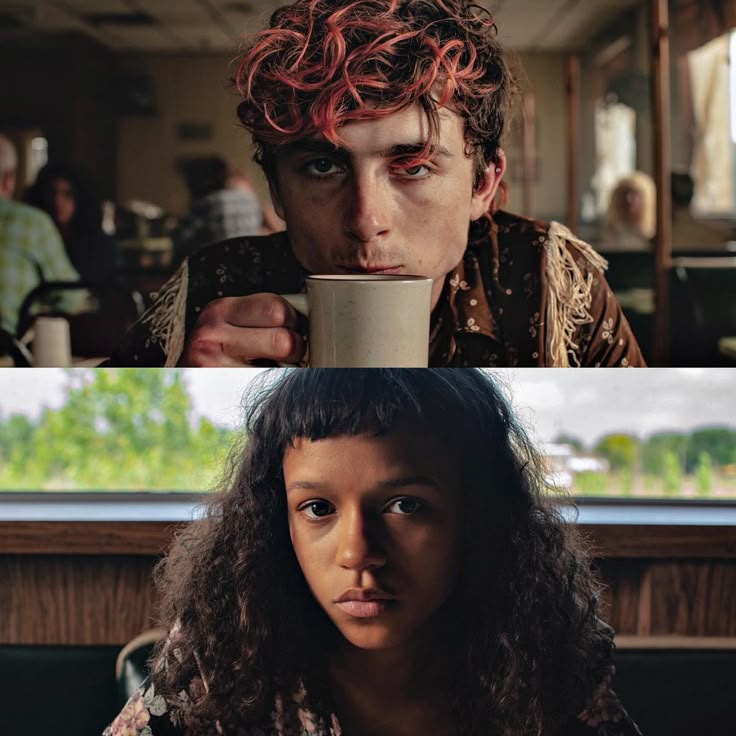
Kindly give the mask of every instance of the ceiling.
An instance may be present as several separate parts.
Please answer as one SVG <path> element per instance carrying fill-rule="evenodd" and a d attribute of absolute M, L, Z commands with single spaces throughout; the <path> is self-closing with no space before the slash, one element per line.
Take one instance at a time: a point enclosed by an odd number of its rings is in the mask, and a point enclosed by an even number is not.
<path fill-rule="evenodd" d="M 243 35 L 264 27 L 272 11 L 289 0 L 0 0 L 0 39 L 20 33 L 39 32 L 80 31 L 93 37 L 106 46 L 119 52 L 213 53 L 234 51 Z M 502 42 L 509 48 L 519 51 L 552 51 L 578 48 L 602 29 L 623 10 L 645 0 L 477 0 L 495 13 Z"/>

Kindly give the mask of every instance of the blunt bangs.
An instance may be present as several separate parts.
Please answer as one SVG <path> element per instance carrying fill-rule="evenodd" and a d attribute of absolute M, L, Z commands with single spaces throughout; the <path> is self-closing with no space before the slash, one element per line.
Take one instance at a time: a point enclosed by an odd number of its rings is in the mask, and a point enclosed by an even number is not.
<path fill-rule="evenodd" d="M 444 439 L 456 439 L 478 434 L 488 437 L 489 419 L 495 428 L 491 435 L 505 434 L 509 424 L 509 406 L 491 376 L 479 370 L 435 369 L 294 369 L 276 375 L 267 373 L 262 400 L 257 399 L 246 409 L 246 427 L 248 434 L 278 446 L 282 453 L 298 437 L 314 441 L 341 435 L 353 436 L 368 433 L 379 435 L 389 433 L 399 423 L 409 422 Z"/>

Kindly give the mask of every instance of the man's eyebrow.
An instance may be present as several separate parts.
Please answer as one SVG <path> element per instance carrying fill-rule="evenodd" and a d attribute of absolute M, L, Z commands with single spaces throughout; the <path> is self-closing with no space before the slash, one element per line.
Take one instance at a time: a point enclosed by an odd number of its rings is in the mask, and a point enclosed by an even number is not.
<path fill-rule="evenodd" d="M 416 142 L 417 143 L 396 144 L 384 149 L 380 149 L 375 152 L 376 155 L 384 158 L 402 156 L 412 156 L 420 153 L 425 149 L 426 143 Z M 453 156 L 446 147 L 440 145 L 429 149 L 430 155 L 441 155 L 448 158 Z"/>
<path fill-rule="evenodd" d="M 284 145 L 282 149 L 287 155 L 304 153 L 321 154 L 327 154 L 344 159 L 352 157 L 352 150 L 342 147 L 336 146 L 328 141 L 321 139 L 305 138 Z M 383 158 L 392 158 L 402 156 L 411 156 L 422 152 L 426 144 L 422 142 L 395 144 L 382 149 L 378 149 L 372 152 L 375 156 Z M 446 147 L 440 145 L 430 150 L 430 154 L 439 155 L 449 158 L 453 156 Z"/>
<path fill-rule="evenodd" d="M 350 156 L 350 150 L 335 145 L 326 140 L 322 139 L 305 138 L 282 145 L 281 150 L 286 154 L 313 153 L 317 154 L 321 153 L 346 157 Z"/>

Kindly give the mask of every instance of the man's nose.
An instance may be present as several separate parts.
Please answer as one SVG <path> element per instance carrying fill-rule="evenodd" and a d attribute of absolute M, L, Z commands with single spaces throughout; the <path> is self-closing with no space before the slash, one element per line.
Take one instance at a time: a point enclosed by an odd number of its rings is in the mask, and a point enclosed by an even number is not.
<path fill-rule="evenodd" d="M 348 569 L 359 570 L 382 567 L 386 562 L 386 557 L 380 537 L 380 521 L 366 516 L 362 511 L 357 510 L 345 514 L 339 528 L 340 535 L 337 552 L 337 561 L 340 566 Z"/>
<path fill-rule="evenodd" d="M 367 173 L 356 173 L 347 188 L 346 195 L 348 199 L 345 215 L 345 231 L 352 239 L 362 243 L 367 243 L 376 238 L 389 232 L 391 225 L 391 209 L 389 183 L 381 180 L 379 174 L 366 172 Z"/>

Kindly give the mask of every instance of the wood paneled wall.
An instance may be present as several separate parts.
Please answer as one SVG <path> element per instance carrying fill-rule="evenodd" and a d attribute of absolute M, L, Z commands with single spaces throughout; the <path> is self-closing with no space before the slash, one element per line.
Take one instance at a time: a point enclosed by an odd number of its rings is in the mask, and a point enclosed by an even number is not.
<path fill-rule="evenodd" d="M 154 591 L 150 574 L 157 558 L 146 556 L 92 556 L 2 555 L 0 559 L 0 643 L 29 644 L 123 644 L 153 625 Z"/>
<path fill-rule="evenodd" d="M 0 523 L 0 644 L 122 644 L 153 625 L 156 599 L 150 574 L 176 527 L 115 523 L 77 527 L 68 524 Z M 596 564 L 606 587 L 604 598 L 605 616 L 619 635 L 654 636 L 736 637 L 736 529 L 723 527 L 632 528 L 625 534 L 612 532 L 612 527 L 589 527 L 588 531 L 598 558 Z"/>
<path fill-rule="evenodd" d="M 49 158 L 54 161 L 72 161 L 81 166 L 99 188 L 97 193 L 102 197 L 115 197 L 118 116 L 115 110 L 120 92 L 118 63 L 113 52 L 79 33 L 51 34 L 18 32 L 17 38 L 0 43 L 0 82 L 2 86 L 2 104 L 0 108 L 0 129 L 41 129 L 49 144 Z"/>
<path fill-rule="evenodd" d="M 607 590 L 605 594 L 606 618 L 618 634 L 642 636 L 674 636 L 715 637 L 736 636 L 736 560 L 687 560 L 661 561 L 641 559 L 610 559 L 597 562 Z"/>

